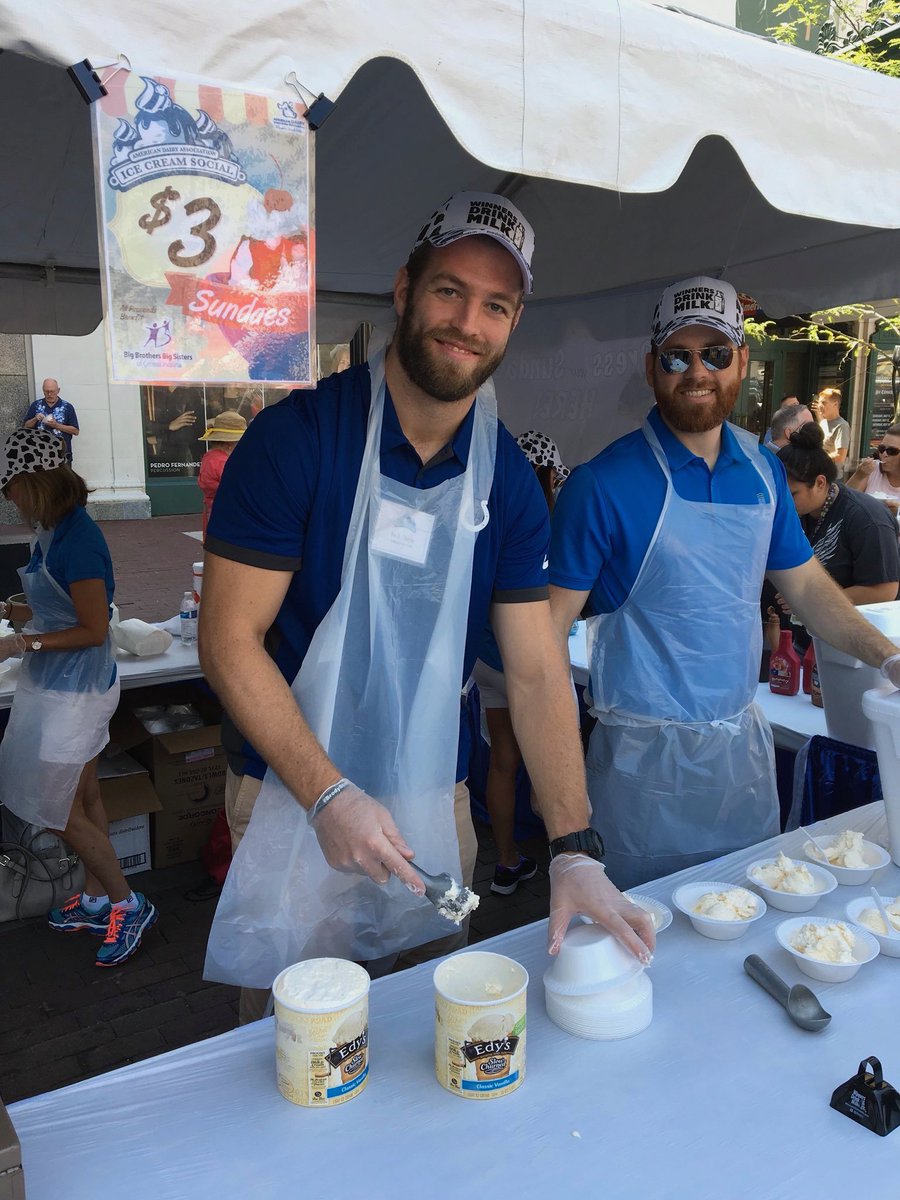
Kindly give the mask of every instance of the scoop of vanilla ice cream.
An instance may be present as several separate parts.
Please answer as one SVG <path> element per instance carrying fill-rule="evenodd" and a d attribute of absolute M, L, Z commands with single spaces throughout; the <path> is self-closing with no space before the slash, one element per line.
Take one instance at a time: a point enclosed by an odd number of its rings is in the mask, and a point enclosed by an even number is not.
<path fill-rule="evenodd" d="M 751 871 L 752 877 L 762 884 L 772 889 L 795 894 L 811 894 L 819 890 L 813 876 L 805 865 L 789 858 L 780 851 L 772 863 L 762 864 Z"/>
<path fill-rule="evenodd" d="M 791 940 L 792 948 L 807 956 L 824 962 L 840 964 L 852 963 L 854 960 L 852 951 L 855 944 L 855 937 L 849 927 L 842 922 L 834 922 L 824 925 L 808 922 L 796 931 Z"/>
<path fill-rule="evenodd" d="M 876 908 L 872 907 L 863 910 L 859 915 L 858 921 L 873 932 L 884 935 L 888 932 L 885 922 Z M 900 933 L 900 896 L 884 906 L 894 930 Z"/>
<path fill-rule="evenodd" d="M 854 869 L 865 869 L 870 865 L 864 857 L 863 838 L 862 833 L 846 830 L 836 837 L 829 846 L 825 848 L 825 853 L 829 862 L 836 866 Z"/>
<path fill-rule="evenodd" d="M 700 896 L 693 908 L 694 913 L 715 920 L 746 920 L 755 915 L 758 908 L 756 898 L 743 888 L 732 888 L 721 892 L 709 892 Z"/>

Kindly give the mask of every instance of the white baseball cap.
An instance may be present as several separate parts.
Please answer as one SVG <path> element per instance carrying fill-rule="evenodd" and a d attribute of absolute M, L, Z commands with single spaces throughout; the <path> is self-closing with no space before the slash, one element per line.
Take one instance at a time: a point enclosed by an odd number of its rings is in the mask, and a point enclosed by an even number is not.
<path fill-rule="evenodd" d="M 737 348 L 744 345 L 743 310 L 735 289 L 726 281 L 703 276 L 697 276 L 675 283 L 663 291 L 655 308 L 651 333 L 651 342 L 654 348 L 660 347 L 672 334 L 685 327 L 699 325 L 714 329 L 726 335 Z"/>
<path fill-rule="evenodd" d="M 524 294 L 531 294 L 533 287 L 531 264 L 534 248 L 534 232 L 522 213 L 507 199 L 498 194 L 474 192 L 458 192 L 451 196 L 442 207 L 435 211 L 426 223 L 415 242 L 414 250 L 427 241 L 437 247 L 446 246 L 461 238 L 472 235 L 481 235 L 493 238 L 512 254 L 519 266 L 522 274 Z"/>

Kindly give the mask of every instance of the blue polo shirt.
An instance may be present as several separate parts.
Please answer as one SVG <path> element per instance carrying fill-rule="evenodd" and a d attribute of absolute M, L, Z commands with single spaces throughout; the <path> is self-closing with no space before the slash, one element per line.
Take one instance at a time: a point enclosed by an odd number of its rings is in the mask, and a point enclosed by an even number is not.
<path fill-rule="evenodd" d="M 287 681 L 294 681 L 315 631 L 339 593 L 345 543 L 363 457 L 370 400 L 369 368 L 365 363 L 323 380 L 314 391 L 296 391 L 278 404 L 264 409 L 251 423 L 226 465 L 208 527 L 205 548 L 223 558 L 257 567 L 294 573 L 285 600 L 267 640 L 267 648 Z M 547 598 L 548 509 L 533 469 L 509 433 L 499 424 L 489 523 L 476 539 L 462 685 L 471 672 L 492 602 L 528 602 Z M 401 429 L 390 395 L 386 390 L 381 439 L 381 470 L 387 477 L 424 490 L 462 473 L 467 463 L 474 419 L 474 405 L 451 441 L 424 466 Z M 226 725 L 222 734 L 232 769 L 262 779 L 266 766 L 252 747 Z M 467 775 L 468 747 L 461 740 L 457 780 Z"/>
<path fill-rule="evenodd" d="M 29 407 L 23 420 L 27 421 L 38 415 L 48 415 L 61 424 L 67 425 L 79 429 L 79 424 L 74 406 L 60 397 L 54 405 L 49 405 L 43 397 L 38 397 Z M 45 431 L 61 439 L 65 446 L 65 451 L 68 461 L 72 459 L 72 435 L 49 427 Z M 42 424 L 36 428 L 45 428 Z"/>
<path fill-rule="evenodd" d="M 77 506 L 62 519 L 54 529 L 47 557 L 47 570 L 62 589 L 70 594 L 71 583 L 94 579 L 104 580 L 108 602 L 112 605 L 115 585 L 111 556 L 102 532 L 83 507 Z M 31 573 L 39 570 L 43 557 L 40 545 L 36 542 L 25 573 Z"/>
<path fill-rule="evenodd" d="M 83 507 L 77 506 L 55 526 L 47 557 L 47 570 L 55 582 L 71 596 L 71 584 L 87 580 L 99 579 L 104 581 L 108 604 L 112 606 L 115 584 L 111 556 L 102 532 Z M 35 543 L 31 559 L 26 567 L 26 575 L 38 571 L 41 567 L 43 555 L 40 545 Z M 49 652 L 41 661 L 48 664 L 48 670 L 53 668 L 55 656 Z M 32 663 L 32 677 L 39 677 L 39 664 Z M 117 670 L 113 663 L 110 686 L 115 682 Z"/>
<path fill-rule="evenodd" d="M 632 589 L 652 539 L 665 499 L 666 481 L 652 449 L 640 429 L 614 442 L 597 456 L 574 470 L 561 491 L 553 516 L 550 580 L 555 586 L 591 593 L 587 609 L 596 614 L 615 611 L 622 605 Z M 684 499 L 695 502 L 745 504 L 769 503 L 768 491 L 763 489 L 759 475 L 728 424 L 723 425 L 721 449 L 713 469 L 681 443 L 653 407 L 648 420 L 659 440 L 670 468 L 675 492 Z M 771 467 L 776 489 L 775 512 L 766 569 L 781 570 L 799 566 L 811 557 L 811 550 L 802 530 L 788 486 L 784 467 L 775 454 L 763 447 L 761 451 Z"/>

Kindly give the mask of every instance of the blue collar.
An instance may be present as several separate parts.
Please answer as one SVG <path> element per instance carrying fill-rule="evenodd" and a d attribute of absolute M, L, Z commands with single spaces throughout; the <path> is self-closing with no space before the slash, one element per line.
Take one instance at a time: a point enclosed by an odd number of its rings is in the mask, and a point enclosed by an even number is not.
<path fill-rule="evenodd" d="M 474 401 L 470 406 L 469 410 L 450 442 L 437 453 L 422 469 L 441 464 L 454 456 L 463 468 L 468 460 L 474 423 L 474 414 L 475 406 Z M 382 426 L 381 447 L 382 454 L 405 449 L 419 461 L 417 453 L 403 432 L 389 390 L 385 384 L 385 397 Z"/>
<path fill-rule="evenodd" d="M 678 439 L 665 422 L 655 405 L 648 415 L 648 422 L 660 441 L 661 446 L 672 471 L 677 471 L 696 463 L 701 463 L 707 468 L 705 460 L 691 451 Z M 739 462 L 746 457 L 741 450 L 727 422 L 722 425 L 721 445 L 719 455 L 713 470 L 717 471 L 731 463 Z"/>

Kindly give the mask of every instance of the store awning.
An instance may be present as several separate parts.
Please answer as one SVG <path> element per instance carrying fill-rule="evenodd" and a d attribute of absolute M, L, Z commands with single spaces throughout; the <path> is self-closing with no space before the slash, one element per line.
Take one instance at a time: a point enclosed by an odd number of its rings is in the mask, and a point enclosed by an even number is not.
<path fill-rule="evenodd" d="M 337 106 L 317 136 L 316 201 L 319 289 L 348 299 L 347 310 L 365 316 L 366 298 L 386 295 L 424 217 L 455 189 L 498 190 L 515 200 L 536 228 L 536 298 L 539 302 L 641 288 L 696 272 L 724 274 L 774 316 L 854 299 L 900 294 L 900 82 L 639 0 L 600 4 L 593 0 L 458 0 L 451 6 L 431 0 L 302 0 L 289 6 L 269 0 L 247 5 L 160 0 L 156 3 L 46 0 L 40 5 L 2 0 L 0 12 L 0 98 L 6 118 L 0 128 L 0 329 L 83 334 L 100 319 L 96 225 L 88 108 L 63 70 L 84 57 L 99 65 L 125 54 L 135 68 L 281 91 L 291 71 L 312 96 L 324 92 Z"/>

